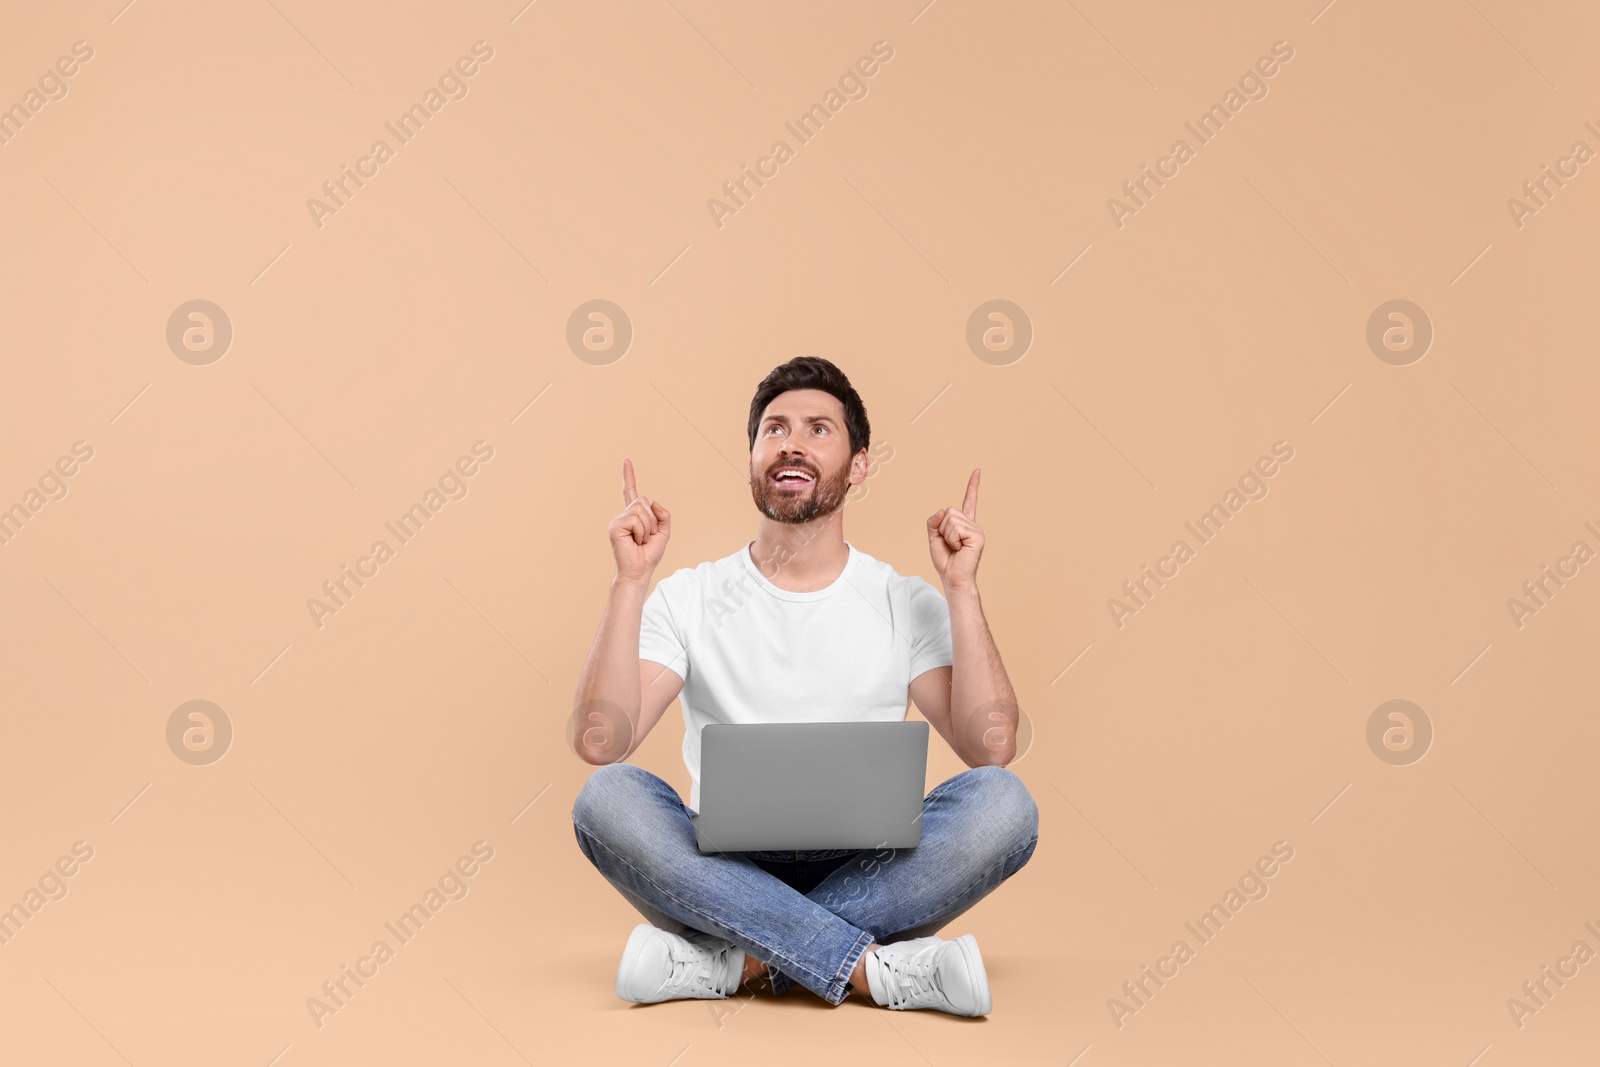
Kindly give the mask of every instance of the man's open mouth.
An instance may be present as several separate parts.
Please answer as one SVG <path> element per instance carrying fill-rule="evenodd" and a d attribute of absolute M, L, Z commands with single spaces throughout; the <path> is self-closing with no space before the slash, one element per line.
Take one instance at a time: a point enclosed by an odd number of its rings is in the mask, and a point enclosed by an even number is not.
<path fill-rule="evenodd" d="M 814 477 L 809 471 L 802 468 L 787 467 L 780 469 L 771 476 L 771 481 L 776 485 L 788 489 L 800 489 L 814 482 Z"/>

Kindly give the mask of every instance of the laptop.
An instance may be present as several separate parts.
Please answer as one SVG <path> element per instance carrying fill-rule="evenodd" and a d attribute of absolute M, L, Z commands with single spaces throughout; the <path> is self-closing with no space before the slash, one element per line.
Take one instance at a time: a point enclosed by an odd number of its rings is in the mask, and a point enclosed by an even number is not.
<path fill-rule="evenodd" d="M 910 848 L 920 844 L 929 725 L 926 721 L 860 722 L 709 724 L 701 729 L 701 812 L 691 817 L 701 853 L 825 849 Z"/>

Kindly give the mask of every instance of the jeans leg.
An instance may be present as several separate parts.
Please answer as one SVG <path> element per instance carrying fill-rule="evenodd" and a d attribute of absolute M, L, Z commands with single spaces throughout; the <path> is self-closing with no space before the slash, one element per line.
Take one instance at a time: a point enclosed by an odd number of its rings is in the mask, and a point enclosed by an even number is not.
<path fill-rule="evenodd" d="M 822 858 L 822 853 L 817 851 L 772 855 L 756 852 L 741 853 L 759 866 L 801 893 L 808 893 L 836 869 L 855 860 L 862 850 L 850 850 L 841 855 Z M 765 973 L 774 996 L 788 993 L 796 985 L 795 981 L 769 962 Z"/>
<path fill-rule="evenodd" d="M 619 763 L 601 767 L 590 776 L 574 802 L 573 817 L 577 844 L 602 875 L 647 917 L 665 916 L 685 928 L 721 937 L 779 969 L 832 1004 L 843 1001 L 850 972 L 873 937 L 737 853 L 704 854 L 699 851 L 687 807 L 668 783 L 632 764 Z"/>
<path fill-rule="evenodd" d="M 924 800 L 921 843 L 913 849 L 870 849 L 832 873 L 807 896 L 882 944 L 931 935 L 965 912 L 1028 862 L 1038 839 L 1038 810 L 1024 783 L 1012 772 L 1000 767 L 986 766 L 963 771 L 936 787 Z M 774 978 L 774 992 L 782 992 L 791 982 L 783 974 Z"/>

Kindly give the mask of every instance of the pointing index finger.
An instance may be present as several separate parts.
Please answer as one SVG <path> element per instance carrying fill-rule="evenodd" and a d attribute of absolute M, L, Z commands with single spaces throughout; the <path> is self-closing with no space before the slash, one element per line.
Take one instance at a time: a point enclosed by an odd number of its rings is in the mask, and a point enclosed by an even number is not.
<path fill-rule="evenodd" d="M 978 491 L 981 469 L 975 469 L 970 477 L 965 496 L 962 511 L 970 519 L 975 519 L 978 497 Z"/>
<path fill-rule="evenodd" d="M 624 504 L 628 505 L 634 502 L 638 495 L 636 487 L 634 471 L 630 459 L 623 459 L 623 496 Z"/>

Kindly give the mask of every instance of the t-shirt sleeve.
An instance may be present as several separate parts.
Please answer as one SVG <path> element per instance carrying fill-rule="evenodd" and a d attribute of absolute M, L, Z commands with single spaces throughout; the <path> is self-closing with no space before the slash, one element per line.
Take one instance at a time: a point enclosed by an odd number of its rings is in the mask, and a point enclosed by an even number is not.
<path fill-rule="evenodd" d="M 911 582 L 910 595 L 911 678 L 915 678 L 929 669 L 953 665 L 953 647 L 948 604 L 935 588 L 924 579 L 916 578 Z"/>
<path fill-rule="evenodd" d="M 679 572 L 660 580 L 645 602 L 641 621 L 640 642 L 640 658 L 663 664 L 685 678 L 687 674 L 687 642 L 674 605 L 678 601 L 685 583 Z"/>

